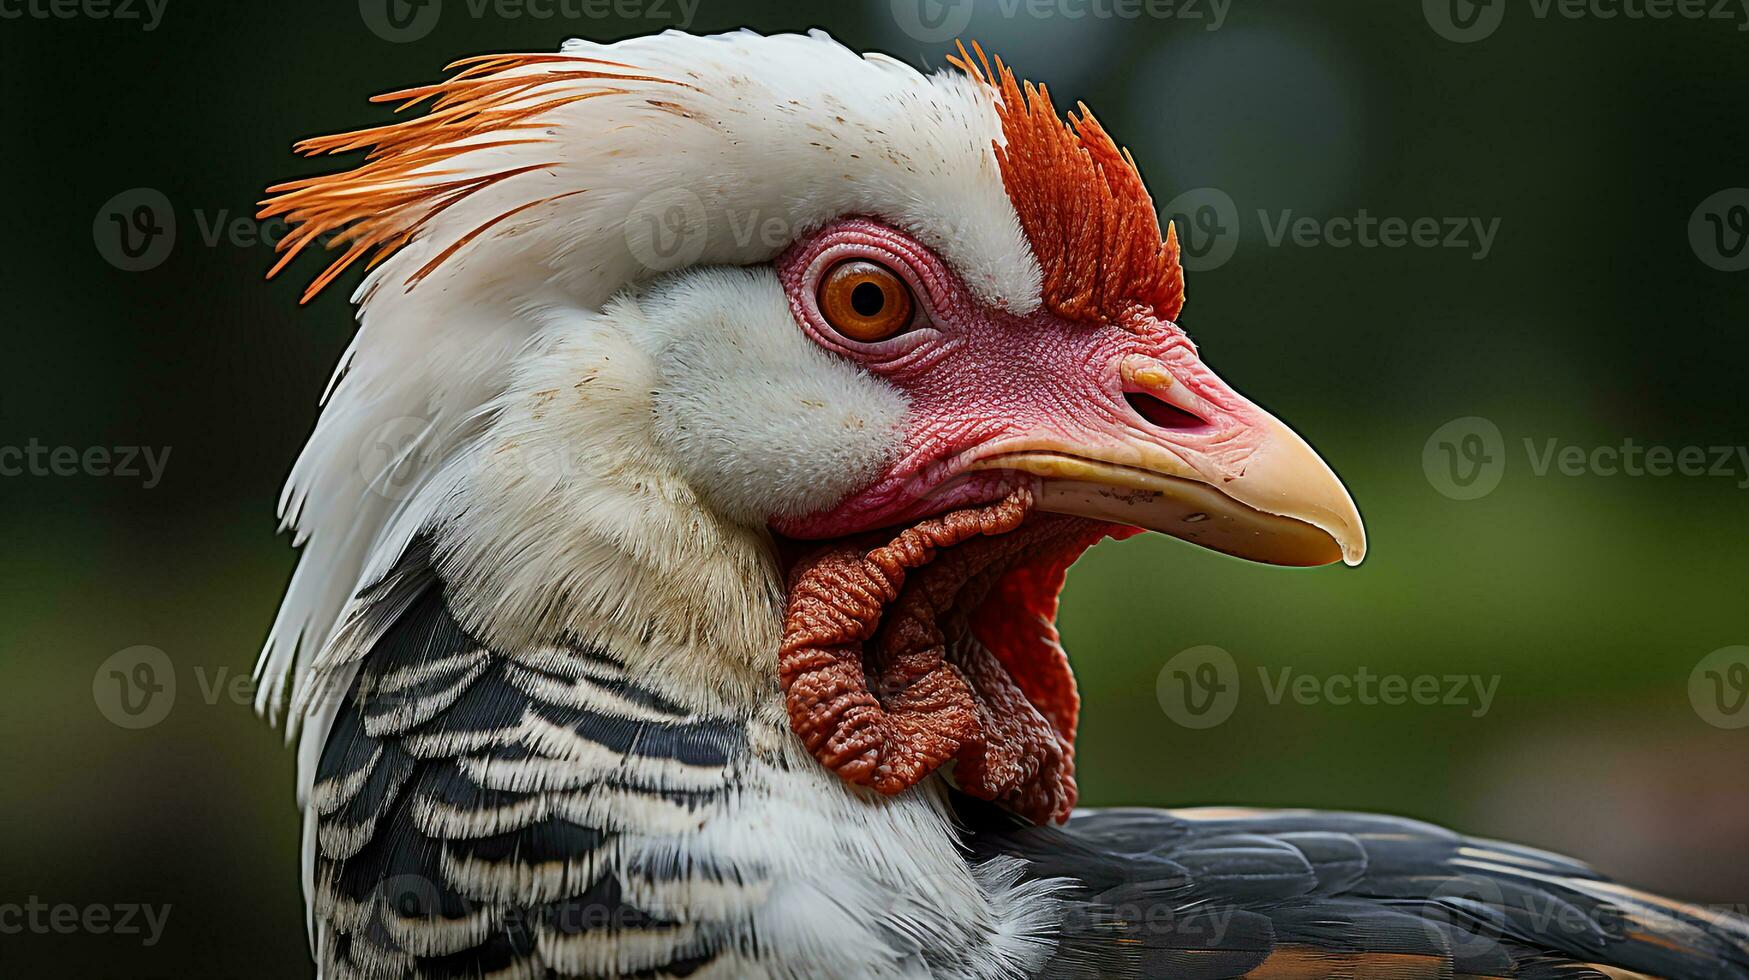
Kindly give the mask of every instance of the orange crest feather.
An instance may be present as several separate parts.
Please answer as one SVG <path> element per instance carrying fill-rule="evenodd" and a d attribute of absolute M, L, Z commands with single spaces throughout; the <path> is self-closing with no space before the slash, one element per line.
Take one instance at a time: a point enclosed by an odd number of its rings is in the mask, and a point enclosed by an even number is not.
<path fill-rule="evenodd" d="M 257 218 L 284 217 L 292 229 L 277 245 L 282 254 L 267 276 L 275 276 L 309 244 L 330 235 L 324 247 L 346 249 L 311 283 L 301 299 L 306 302 L 361 257 L 372 267 L 412 240 L 433 217 L 477 191 L 522 174 L 554 166 L 544 162 L 482 174 L 440 168 L 461 155 L 478 149 L 550 142 L 545 136 L 498 137 L 502 134 L 541 128 L 549 112 L 579 100 L 626 91 L 610 87 L 554 94 L 548 87 L 576 81 L 603 80 L 662 82 L 667 80 L 612 70 L 637 71 L 633 66 L 563 54 L 481 55 L 450 64 L 461 71 L 444 81 L 372 97 L 373 102 L 401 102 L 397 113 L 431 100 L 429 113 L 403 122 L 301 141 L 295 150 L 309 156 L 368 150 L 364 162 L 354 169 L 269 186 Z M 472 239 L 516 213 L 580 191 L 527 202 L 497 216 L 459 238 L 406 280 L 410 288 Z M 467 142 L 488 133 L 493 139 Z M 519 71 L 541 65 L 544 71 Z"/>
<path fill-rule="evenodd" d="M 1128 151 L 1119 148 L 1082 103 L 1066 122 L 1057 115 L 1045 86 L 1019 82 L 999 57 L 993 66 L 975 42 L 976 62 L 962 44 L 949 62 L 995 90 L 1006 145 L 995 147 L 1002 180 L 1043 273 L 1042 296 L 1046 308 L 1071 319 L 1119 323 L 1141 308 L 1165 320 L 1176 320 L 1184 302 L 1184 283 L 1176 231 L 1170 224 L 1163 239 L 1153 203 Z"/>

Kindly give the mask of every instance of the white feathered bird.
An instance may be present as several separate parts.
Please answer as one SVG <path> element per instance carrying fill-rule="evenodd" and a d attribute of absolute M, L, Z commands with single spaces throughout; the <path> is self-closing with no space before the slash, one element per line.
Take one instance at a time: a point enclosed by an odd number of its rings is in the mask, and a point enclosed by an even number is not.
<path fill-rule="evenodd" d="M 1066 565 L 1098 537 L 1151 528 L 1243 557 L 1293 566 L 1361 559 L 1360 515 L 1306 443 L 1213 375 L 1175 322 L 1184 296 L 1175 238 L 1161 229 L 1134 165 L 1085 112 L 1065 125 L 1044 95 L 962 48 L 954 70 L 927 76 L 883 55 L 857 55 L 822 35 L 764 37 L 746 32 L 704 39 L 679 33 L 464 62 L 448 81 L 387 96 L 428 110 L 399 124 L 304 143 L 308 153 L 369 151 L 356 169 L 274 187 L 262 213 L 293 222 L 284 260 L 316 242 L 340 251 L 312 293 L 358 259 L 373 264 L 356 295 L 360 324 L 280 506 L 304 552 L 261 661 L 261 706 L 298 733 L 311 939 L 323 977 L 1714 977 L 1747 975 L 1743 920 L 1619 888 L 1563 858 L 1381 816 L 1257 811 L 1073 811 L 1074 683 L 1051 622 Z"/>

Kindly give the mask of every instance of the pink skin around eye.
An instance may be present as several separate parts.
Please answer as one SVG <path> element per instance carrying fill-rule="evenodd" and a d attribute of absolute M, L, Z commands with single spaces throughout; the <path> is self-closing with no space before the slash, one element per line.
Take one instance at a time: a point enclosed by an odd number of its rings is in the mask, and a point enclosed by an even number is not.
<path fill-rule="evenodd" d="M 1136 438 L 1154 443 L 1199 469 L 1237 477 L 1254 448 L 1257 411 L 1205 368 L 1182 329 L 1140 311 L 1121 326 L 1069 320 L 1042 309 L 1017 315 L 981 302 L 935 254 L 909 237 L 872 219 L 850 218 L 834 223 L 791 246 L 775 263 L 798 326 L 822 347 L 858 363 L 902 393 L 910 403 L 895 461 L 872 483 L 825 512 L 777 521 L 774 529 L 793 538 L 824 538 L 907 522 L 950 509 L 1000 499 L 1014 484 L 1015 476 L 995 471 L 963 472 L 976 460 L 1048 443 L 1108 448 L 1116 460 Z M 921 311 L 915 328 L 878 343 L 862 344 L 839 335 L 820 315 L 816 297 L 821 275 L 849 258 L 875 261 L 892 269 L 909 283 Z M 1152 365 L 1165 370 L 1174 382 L 1151 396 L 1133 381 L 1135 367 Z"/>

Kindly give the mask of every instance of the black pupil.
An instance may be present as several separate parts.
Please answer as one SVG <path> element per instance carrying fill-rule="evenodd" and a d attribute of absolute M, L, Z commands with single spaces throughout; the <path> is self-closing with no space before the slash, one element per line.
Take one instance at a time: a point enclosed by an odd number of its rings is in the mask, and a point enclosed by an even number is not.
<path fill-rule="evenodd" d="M 861 317 L 872 317 L 880 313 L 884 306 L 884 291 L 877 285 L 871 282 L 861 282 L 853 288 L 850 299 L 851 308 Z"/>

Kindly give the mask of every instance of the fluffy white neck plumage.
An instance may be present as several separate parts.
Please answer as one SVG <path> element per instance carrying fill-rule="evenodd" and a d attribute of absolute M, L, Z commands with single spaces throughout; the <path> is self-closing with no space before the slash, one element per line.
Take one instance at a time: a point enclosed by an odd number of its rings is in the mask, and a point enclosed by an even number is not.
<path fill-rule="evenodd" d="M 610 787 L 584 791 L 582 805 L 637 853 L 685 869 L 731 869 L 732 881 L 688 877 L 640 900 L 697 927 L 742 931 L 760 952 L 721 961 L 735 976 L 959 976 L 974 978 L 1026 975 L 1049 950 L 1040 940 L 1057 914 L 1046 884 L 1015 886 L 1006 863 L 971 868 L 961 853 L 942 785 L 934 780 L 897 798 L 850 786 L 822 768 L 791 734 L 775 674 L 784 593 L 768 532 L 734 513 L 751 502 L 732 489 L 701 495 L 686 470 L 723 465 L 702 449 L 678 455 L 655 400 L 665 397 L 735 397 L 662 374 L 664 361 L 685 338 L 684 287 L 616 299 L 600 314 L 581 311 L 548 320 L 518 357 L 509 389 L 480 415 L 477 433 L 419 487 L 388 531 L 388 540 L 428 539 L 450 609 L 485 648 L 515 661 L 524 651 L 561 665 L 573 650 L 589 650 L 617 664 L 607 668 L 701 717 L 725 719 L 744 730 L 747 753 L 726 766 L 686 767 L 684 786 L 697 797 L 687 812 Z M 372 636 L 346 628 L 319 661 L 311 691 L 345 691 Z M 702 272 L 721 298 L 756 304 L 778 295 L 769 270 Z M 511 907 L 546 899 L 539 882 L 485 866 L 463 873 L 479 893 L 501 894 Z M 546 771 L 573 782 L 595 762 L 565 759 L 565 737 L 537 736 L 550 759 L 515 784 L 538 792 Z M 313 786 L 337 698 L 317 698 L 304 734 L 305 788 Z M 786 388 L 779 397 L 816 402 L 824 414 L 852 411 L 881 418 L 880 398 L 846 407 L 841 387 L 837 399 Z M 663 785 L 668 768 L 627 755 L 615 768 Z M 314 831 L 306 869 L 313 894 L 322 894 Z M 843 380 L 801 368 L 796 384 L 834 385 Z M 607 715 L 625 707 L 612 695 L 581 707 Z M 671 938 L 656 932 L 647 941 L 666 951 Z M 311 821 L 324 808 L 318 786 Z M 845 428 L 816 418 L 822 432 Z"/>
<path fill-rule="evenodd" d="M 425 485 L 391 530 L 391 538 L 434 531 L 440 570 L 455 592 L 458 616 L 476 635 L 509 650 L 545 641 L 611 644 L 636 672 L 664 677 L 698 707 L 770 710 L 785 589 L 765 521 L 774 515 L 823 508 L 868 479 L 885 463 L 905 408 L 900 395 L 827 355 L 790 329 L 783 292 L 769 267 L 693 269 L 618 295 L 599 313 L 576 310 L 549 319 L 515 360 L 508 389 L 480 413 L 481 429 Z"/>

